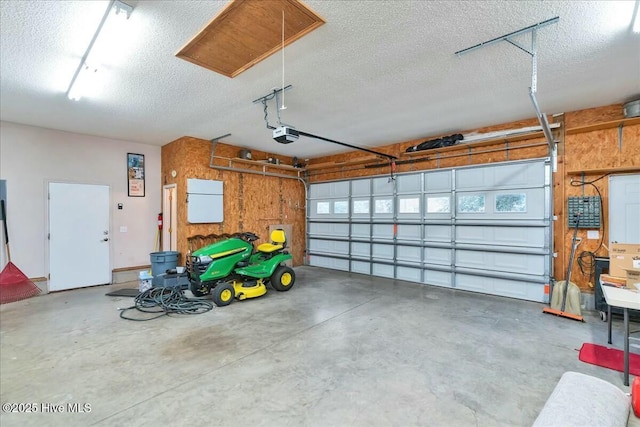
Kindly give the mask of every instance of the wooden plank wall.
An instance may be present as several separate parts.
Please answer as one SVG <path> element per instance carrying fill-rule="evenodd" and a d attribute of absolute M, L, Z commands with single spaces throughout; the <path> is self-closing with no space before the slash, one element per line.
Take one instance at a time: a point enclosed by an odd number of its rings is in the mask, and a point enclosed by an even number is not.
<path fill-rule="evenodd" d="M 577 234 L 582 240 L 576 251 L 576 259 L 584 252 L 592 252 L 599 256 L 608 257 L 608 247 L 609 199 L 608 177 L 601 173 L 585 173 L 584 182 L 597 181 L 590 185 L 581 186 L 582 176 L 568 174 L 573 171 L 583 171 L 591 169 L 635 167 L 636 173 L 640 173 L 640 125 L 623 126 L 622 144 L 620 144 L 617 127 L 566 135 L 564 165 L 566 173 L 562 179 L 566 196 L 598 196 L 594 186 L 599 189 L 603 202 L 603 215 L 604 233 L 601 228 L 602 247 L 599 240 L 587 240 L 587 229 L 579 229 Z M 566 128 L 569 129 L 623 118 L 622 105 L 615 105 L 601 108 L 596 108 L 565 114 Z M 591 290 L 594 285 L 592 277 L 582 272 L 576 260 L 572 272 L 572 282 L 576 283 L 584 290 Z M 564 237 L 564 242 L 567 262 L 570 254 L 573 230 L 568 227 L 566 217 L 560 224 L 556 224 L 556 233 Z M 558 274 L 566 274 L 567 264 Z"/>
<path fill-rule="evenodd" d="M 564 130 L 623 118 L 622 105 L 618 104 L 568 113 L 554 118 L 555 122 L 564 122 L 562 128 L 555 132 L 560 142 L 558 146 L 558 167 L 553 179 L 554 214 L 558 219 L 554 223 L 554 252 L 558 253 L 554 263 L 554 276 L 558 281 L 565 278 L 571 246 L 572 230 L 568 228 L 565 214 L 567 197 L 582 194 L 582 188 L 571 186 L 571 179 L 576 180 L 580 177 L 567 175 L 568 171 L 608 167 L 628 167 L 637 166 L 640 173 L 640 125 L 624 127 L 622 150 L 618 149 L 618 129 L 614 128 L 564 136 Z M 457 152 L 460 156 L 422 161 L 416 155 L 414 163 L 397 166 L 397 172 L 406 172 L 523 159 L 539 158 L 548 156 L 547 146 L 514 149 L 518 147 L 544 141 L 541 137 L 510 143 L 508 151 L 503 143 L 471 149 L 462 146 Z M 311 172 L 310 181 L 317 182 L 390 173 L 390 167 L 366 168 L 361 165 L 351 166 L 347 166 Z M 465 134 L 473 132 L 483 133 L 539 125 L 535 118 L 461 132 Z M 401 155 L 406 148 L 440 135 L 379 147 L 375 150 L 400 157 L 402 161 L 410 158 Z M 314 159 L 310 165 L 357 159 L 370 154 L 354 152 Z M 581 273 L 576 261 L 571 277 L 585 292 L 592 289 L 592 279 Z M 597 183 L 603 197 L 604 211 L 604 224 L 608 222 L 608 182 L 605 177 Z M 577 252 L 596 250 L 600 241 L 586 240 L 586 230 L 580 230 L 578 236 L 584 239 Z M 597 251 L 599 256 L 608 256 L 608 250 L 604 246 Z M 585 195 L 595 194 L 595 190 L 585 189 Z M 497 150 L 489 153 L 473 154 L 478 151 Z M 605 228 L 604 243 L 608 239 Z M 587 176 L 588 180 L 598 176 Z M 446 152 L 449 156 L 455 152 Z"/>
<path fill-rule="evenodd" d="M 177 231 L 178 250 L 181 255 L 180 262 L 184 262 L 184 256 L 187 252 L 187 237 L 198 235 L 232 233 L 242 231 L 251 231 L 262 237 L 256 244 L 269 241 L 269 224 L 292 224 L 294 237 L 288 242 L 294 258 L 294 265 L 303 264 L 305 243 L 305 193 L 303 184 L 299 180 L 212 169 L 210 163 L 212 142 L 190 137 L 183 137 L 162 147 L 162 177 L 163 185 L 177 183 Z M 188 178 L 220 180 L 224 181 L 224 221 L 219 224 L 191 224 L 187 222 L 186 186 Z M 215 147 L 215 155 L 230 158 L 238 157 L 239 148 L 218 142 Z M 234 167 L 261 171 L 262 167 L 258 165 L 242 164 L 234 164 Z M 253 159 L 265 159 L 271 155 L 252 149 Z M 295 176 L 295 171 L 276 169 L 269 169 L 269 172 Z M 214 165 L 229 166 L 228 161 L 215 158 Z M 282 163 L 291 164 L 293 159 L 278 156 Z M 177 171 L 174 179 L 171 174 L 173 170 Z"/>

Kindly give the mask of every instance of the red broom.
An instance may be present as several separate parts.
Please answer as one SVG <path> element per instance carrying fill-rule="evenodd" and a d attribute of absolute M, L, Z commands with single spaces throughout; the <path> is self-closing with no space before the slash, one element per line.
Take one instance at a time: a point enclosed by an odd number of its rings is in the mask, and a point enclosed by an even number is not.
<path fill-rule="evenodd" d="M 0 273 L 0 304 L 17 301 L 37 295 L 42 291 L 21 271 L 11 262 L 8 233 L 7 228 L 7 218 L 4 200 L 0 200 L 0 207 L 2 214 L 4 229 L 5 241 L 8 263 Z"/>

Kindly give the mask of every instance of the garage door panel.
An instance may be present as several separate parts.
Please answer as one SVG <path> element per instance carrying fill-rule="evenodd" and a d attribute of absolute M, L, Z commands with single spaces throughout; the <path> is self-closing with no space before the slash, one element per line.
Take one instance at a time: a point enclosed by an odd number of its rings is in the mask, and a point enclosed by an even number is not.
<path fill-rule="evenodd" d="M 347 181 L 336 181 L 338 182 L 324 183 L 314 184 L 310 189 L 309 193 L 311 199 L 326 198 L 344 197 L 348 197 L 350 192 L 350 183 Z"/>
<path fill-rule="evenodd" d="M 351 226 L 351 237 L 354 238 L 360 238 L 369 239 L 371 236 L 371 228 L 370 224 L 360 224 L 352 223 Z"/>
<path fill-rule="evenodd" d="M 393 224 L 374 224 L 372 228 L 372 238 L 380 240 L 393 240 L 394 234 L 393 228 Z"/>
<path fill-rule="evenodd" d="M 371 254 L 371 244 L 369 243 L 352 242 L 351 245 L 351 255 L 357 257 L 364 257 L 368 258 Z"/>
<path fill-rule="evenodd" d="M 313 252 L 325 253 L 330 254 L 337 254 L 347 256 L 349 255 L 349 242 L 343 241 L 320 240 L 316 239 L 310 239 L 309 246 L 310 250 Z"/>
<path fill-rule="evenodd" d="M 417 268 L 412 268 L 408 267 L 398 266 L 396 272 L 397 279 L 414 282 L 421 282 L 421 269 Z"/>
<path fill-rule="evenodd" d="M 394 258 L 394 246 L 385 244 L 372 244 L 372 257 L 379 259 L 392 261 Z"/>
<path fill-rule="evenodd" d="M 314 255 L 310 255 L 309 260 L 310 265 L 339 270 L 345 271 L 349 271 L 349 261 L 344 259 L 339 259 L 321 256 Z"/>
<path fill-rule="evenodd" d="M 518 273 L 536 275 L 541 275 L 545 274 L 545 257 L 542 255 L 527 255 L 510 253 L 506 253 L 482 251 L 456 250 L 456 266 L 485 270 Z"/>
<path fill-rule="evenodd" d="M 350 183 L 347 181 L 337 181 L 339 182 L 335 182 L 331 183 L 331 197 L 348 197 L 350 192 Z"/>
<path fill-rule="evenodd" d="M 397 227 L 397 241 L 414 241 L 419 242 L 421 238 L 421 231 L 422 225 L 417 225 L 399 224 Z"/>
<path fill-rule="evenodd" d="M 545 165 L 541 162 L 534 163 L 518 163 L 506 165 L 496 165 L 489 167 L 465 168 L 456 171 L 456 190 L 469 190 L 485 188 L 522 188 L 539 186 L 540 187 L 544 186 L 545 182 Z"/>
<path fill-rule="evenodd" d="M 544 285 L 542 284 L 525 282 L 516 280 L 503 279 L 462 274 L 456 274 L 455 279 L 455 288 L 460 289 L 489 294 L 498 295 L 527 300 L 534 301 L 543 301 L 544 297 Z"/>
<path fill-rule="evenodd" d="M 425 235 L 424 240 L 427 242 L 431 241 L 436 242 L 452 242 L 452 229 L 451 225 L 425 225 Z"/>
<path fill-rule="evenodd" d="M 341 223 L 322 223 L 310 222 L 309 225 L 309 234 L 312 236 L 339 237 L 347 237 L 349 234 L 349 224 Z"/>
<path fill-rule="evenodd" d="M 369 196 L 371 193 L 371 183 L 370 179 L 362 179 L 358 180 L 351 181 L 351 196 Z"/>
<path fill-rule="evenodd" d="M 403 263 L 416 263 L 418 264 L 422 262 L 422 247 L 406 246 L 402 246 L 398 245 L 397 248 L 397 261 Z"/>
<path fill-rule="evenodd" d="M 373 194 L 393 194 L 394 190 L 394 182 L 389 180 L 389 178 L 385 176 L 385 177 L 372 178 Z"/>
<path fill-rule="evenodd" d="M 370 263 L 368 262 L 358 261 L 352 260 L 351 263 L 351 271 L 354 272 L 364 274 L 370 274 Z"/>
<path fill-rule="evenodd" d="M 373 263 L 372 266 L 372 274 L 375 276 L 390 278 L 394 278 L 394 266 L 392 265 Z"/>
<path fill-rule="evenodd" d="M 541 248 L 545 247 L 546 231 L 545 227 L 525 227 L 493 226 L 470 226 L 458 225 L 455 229 L 457 243 L 480 244 L 508 246 L 528 247 Z"/>
<path fill-rule="evenodd" d="M 541 162 L 530 163 L 518 163 L 510 165 L 502 165 L 490 168 L 494 171 L 492 186 L 499 187 L 513 187 L 542 186 L 545 184 L 545 164 Z"/>
<path fill-rule="evenodd" d="M 428 193 L 437 192 L 450 192 L 452 189 L 452 172 L 448 170 L 447 171 L 427 172 L 424 173 L 424 191 Z"/>
<path fill-rule="evenodd" d="M 330 192 L 331 194 L 330 187 L 331 189 L 330 183 L 321 183 L 310 186 L 309 193 L 309 197 L 312 199 L 321 198 L 325 198 L 330 197 Z"/>
<path fill-rule="evenodd" d="M 422 191 L 422 174 L 411 174 L 409 175 L 402 175 L 398 176 L 396 180 L 397 184 L 397 191 L 399 194 L 410 193 L 418 193 Z"/>
<path fill-rule="evenodd" d="M 451 272 L 435 270 L 425 269 L 424 272 L 424 281 L 422 281 L 426 284 L 435 285 L 445 287 L 452 287 L 451 280 L 452 274 Z"/>
<path fill-rule="evenodd" d="M 427 247 L 424 250 L 424 262 L 427 263 L 442 265 L 446 265 L 448 266 L 452 264 L 452 250 L 450 249 Z"/>

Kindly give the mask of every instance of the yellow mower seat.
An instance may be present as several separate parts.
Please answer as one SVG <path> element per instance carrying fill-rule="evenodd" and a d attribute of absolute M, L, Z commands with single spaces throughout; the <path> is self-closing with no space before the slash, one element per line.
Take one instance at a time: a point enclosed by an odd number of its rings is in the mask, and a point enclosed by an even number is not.
<path fill-rule="evenodd" d="M 266 243 L 260 244 L 257 248 L 258 252 L 268 253 L 272 253 L 284 249 L 286 246 L 286 237 L 283 229 L 277 229 L 272 231 L 271 235 L 271 239 L 272 243 Z"/>

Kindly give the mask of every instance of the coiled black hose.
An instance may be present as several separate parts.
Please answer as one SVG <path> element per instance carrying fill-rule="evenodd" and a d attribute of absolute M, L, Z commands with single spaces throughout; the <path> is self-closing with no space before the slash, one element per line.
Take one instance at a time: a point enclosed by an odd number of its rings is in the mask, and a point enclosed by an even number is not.
<path fill-rule="evenodd" d="M 136 296 L 134 305 L 126 308 L 120 309 L 120 317 L 127 320 L 140 321 L 152 320 L 166 315 L 177 314 L 188 315 L 205 313 L 213 309 L 213 303 L 202 299 L 187 298 L 181 289 L 173 287 L 155 287 L 141 293 Z M 139 318 L 127 317 L 124 313 L 135 309 L 144 313 L 153 313 L 158 315 L 147 318 Z"/>

